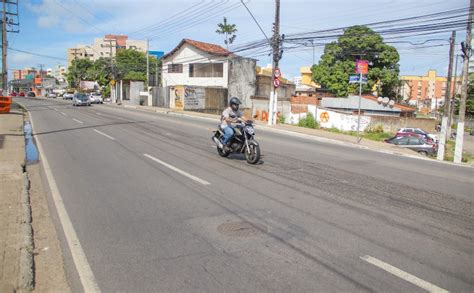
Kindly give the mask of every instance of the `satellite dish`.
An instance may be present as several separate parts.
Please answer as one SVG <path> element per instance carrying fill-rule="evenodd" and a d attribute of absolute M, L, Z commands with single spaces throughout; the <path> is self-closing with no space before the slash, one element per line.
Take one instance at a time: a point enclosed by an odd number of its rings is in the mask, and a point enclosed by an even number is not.
<path fill-rule="evenodd" d="M 384 97 L 382 101 L 384 105 L 385 104 L 388 104 L 390 100 L 388 97 Z"/>
<path fill-rule="evenodd" d="M 389 106 L 392 107 L 395 105 L 395 101 L 394 100 L 390 100 L 389 102 Z"/>
<path fill-rule="evenodd" d="M 377 99 L 378 104 L 379 103 L 382 103 L 383 99 L 383 97 L 379 96 Z"/>

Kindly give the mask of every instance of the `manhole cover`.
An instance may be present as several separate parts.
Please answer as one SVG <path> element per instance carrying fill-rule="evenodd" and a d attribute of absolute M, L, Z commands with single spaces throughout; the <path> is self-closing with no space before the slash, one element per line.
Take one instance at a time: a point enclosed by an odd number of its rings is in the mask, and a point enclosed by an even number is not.
<path fill-rule="evenodd" d="M 266 227 L 260 224 L 253 223 L 247 222 L 227 222 L 229 223 L 224 223 L 218 226 L 217 230 L 222 234 L 227 236 L 236 237 L 253 237 L 267 232 Z"/>

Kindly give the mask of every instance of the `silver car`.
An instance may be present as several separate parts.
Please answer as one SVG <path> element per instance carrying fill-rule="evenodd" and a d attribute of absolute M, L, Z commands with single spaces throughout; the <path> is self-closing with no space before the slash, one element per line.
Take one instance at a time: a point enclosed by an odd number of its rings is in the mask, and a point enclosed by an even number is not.
<path fill-rule="evenodd" d="M 87 106 L 91 106 L 91 102 L 87 95 L 83 93 L 77 93 L 74 95 L 73 102 L 73 106 L 79 106 L 83 105 Z"/>

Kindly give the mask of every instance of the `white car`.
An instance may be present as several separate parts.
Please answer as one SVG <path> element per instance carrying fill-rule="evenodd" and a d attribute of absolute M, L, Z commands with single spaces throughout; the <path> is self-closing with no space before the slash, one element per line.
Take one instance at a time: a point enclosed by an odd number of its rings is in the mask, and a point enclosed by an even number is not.
<path fill-rule="evenodd" d="M 101 95 L 97 93 L 94 93 L 89 95 L 89 100 L 90 98 L 91 103 L 100 104 L 104 103 L 103 102 L 103 99 Z"/>
<path fill-rule="evenodd" d="M 63 95 L 63 99 L 66 100 L 73 100 L 74 96 L 74 94 L 72 93 L 66 93 Z"/>
<path fill-rule="evenodd" d="M 49 93 L 45 96 L 48 98 L 57 98 L 57 95 L 54 93 Z"/>
<path fill-rule="evenodd" d="M 73 106 L 80 106 L 84 105 L 87 106 L 91 106 L 91 102 L 89 98 L 86 94 L 82 93 L 77 93 L 74 95 L 73 102 Z"/>

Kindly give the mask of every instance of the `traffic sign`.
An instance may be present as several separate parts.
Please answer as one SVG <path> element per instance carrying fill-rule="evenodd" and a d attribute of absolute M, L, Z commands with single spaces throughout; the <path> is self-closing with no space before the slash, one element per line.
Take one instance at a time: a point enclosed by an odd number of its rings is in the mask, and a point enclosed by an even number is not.
<path fill-rule="evenodd" d="M 367 74 L 368 72 L 368 67 L 369 65 L 367 60 L 357 60 L 356 63 L 356 73 L 363 74 Z"/>
<path fill-rule="evenodd" d="M 350 75 L 349 78 L 349 83 L 359 83 L 360 81 L 360 75 Z M 362 77 L 362 83 L 367 84 L 367 77 L 363 76 Z"/>
<path fill-rule="evenodd" d="M 273 82 L 275 88 L 278 88 L 279 87 L 281 82 L 280 81 L 278 78 L 275 78 Z"/>
<path fill-rule="evenodd" d="M 277 78 L 281 77 L 281 72 L 279 68 L 275 68 L 274 72 L 274 76 Z"/>

